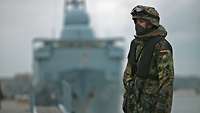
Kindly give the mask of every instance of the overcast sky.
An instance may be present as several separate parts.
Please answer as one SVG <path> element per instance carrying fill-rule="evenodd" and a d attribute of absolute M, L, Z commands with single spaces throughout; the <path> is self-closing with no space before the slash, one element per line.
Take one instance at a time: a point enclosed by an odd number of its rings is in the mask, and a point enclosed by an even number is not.
<path fill-rule="evenodd" d="M 199 57 L 200 59 L 200 46 L 198 43 L 200 42 L 199 35 L 200 17 L 199 8 L 200 0 L 131 0 L 87 0 L 87 9 L 91 17 L 91 26 L 95 32 L 98 37 L 115 36 L 123 36 L 126 41 L 125 48 L 128 48 L 134 34 L 134 26 L 130 16 L 130 12 L 133 7 L 138 4 L 148 5 L 153 6 L 159 11 L 161 18 L 161 24 L 165 26 L 168 32 L 167 38 L 173 46 L 174 52 L 175 73 L 180 76 L 191 76 L 195 75 L 200 76 L 200 72 L 199 68 L 200 64 Z M 32 72 L 32 52 L 31 41 L 36 37 L 59 37 L 62 27 L 63 6 L 64 0 L 0 0 L 0 76 L 11 76 L 19 72 Z"/>

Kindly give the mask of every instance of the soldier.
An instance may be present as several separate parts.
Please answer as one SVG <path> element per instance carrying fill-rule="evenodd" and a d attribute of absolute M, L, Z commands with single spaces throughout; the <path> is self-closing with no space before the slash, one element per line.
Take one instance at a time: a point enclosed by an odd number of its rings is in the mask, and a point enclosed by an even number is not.
<path fill-rule="evenodd" d="M 123 109 L 124 113 L 171 113 L 173 91 L 174 70 L 173 63 L 172 48 L 169 42 L 165 38 L 167 34 L 166 30 L 163 26 L 159 24 L 160 17 L 158 12 L 152 7 L 138 5 L 131 11 L 132 18 L 135 24 L 135 28 L 136 32 L 135 39 L 132 40 L 128 56 L 128 60 L 126 68 L 124 72 L 123 81 L 125 92 L 124 91 Z"/>

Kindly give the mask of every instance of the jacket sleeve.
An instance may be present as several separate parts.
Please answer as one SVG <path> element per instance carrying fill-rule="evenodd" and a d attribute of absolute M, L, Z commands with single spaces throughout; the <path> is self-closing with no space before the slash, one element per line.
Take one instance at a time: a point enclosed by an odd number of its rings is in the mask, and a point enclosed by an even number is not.
<path fill-rule="evenodd" d="M 133 45 L 135 40 L 132 40 L 130 47 L 130 48 L 127 58 L 128 61 L 127 62 L 126 68 L 125 68 L 123 76 L 123 82 L 125 91 L 126 93 L 126 89 L 128 89 L 132 87 L 134 82 L 134 76 L 132 70 L 133 72 L 132 67 L 133 69 L 131 62 L 129 58 L 130 58 L 132 50 L 133 49 L 132 46 Z"/>
<path fill-rule="evenodd" d="M 123 80 L 124 88 L 127 89 L 129 88 L 134 84 L 130 81 L 133 81 L 132 68 L 131 64 L 128 62 L 124 71 Z"/>
<path fill-rule="evenodd" d="M 132 67 L 133 69 L 131 62 L 129 58 L 130 58 L 130 54 L 134 40 L 131 42 L 129 53 L 127 57 L 128 61 L 127 60 L 127 64 L 124 71 L 123 76 L 124 93 L 123 96 L 123 102 L 122 106 L 124 113 L 127 113 L 127 108 L 129 103 L 128 102 L 128 96 L 130 92 L 131 91 L 135 91 L 132 89 L 134 85 L 134 78 L 135 78 L 133 73 L 132 70 L 133 72 Z"/>
<path fill-rule="evenodd" d="M 124 92 L 123 97 L 123 101 L 122 108 L 124 112 L 125 113 L 127 113 L 127 109 L 128 99 L 129 91 L 133 91 L 130 89 L 133 88 L 134 82 L 134 78 L 132 74 L 132 67 L 130 63 L 128 62 L 124 71 L 123 78 Z"/>
<path fill-rule="evenodd" d="M 173 60 L 172 51 L 168 48 L 162 47 L 158 49 L 157 54 L 157 67 L 159 82 L 159 88 L 158 95 L 155 112 L 153 113 L 171 113 L 172 102 L 173 96 L 173 89 L 174 71 Z"/>

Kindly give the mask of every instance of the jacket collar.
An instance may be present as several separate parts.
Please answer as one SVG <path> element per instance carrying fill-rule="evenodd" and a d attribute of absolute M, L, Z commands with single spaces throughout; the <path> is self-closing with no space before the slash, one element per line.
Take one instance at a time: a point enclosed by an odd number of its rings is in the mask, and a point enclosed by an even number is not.
<path fill-rule="evenodd" d="M 161 25 L 159 25 L 159 27 L 153 31 L 149 33 L 142 35 L 135 35 L 135 38 L 141 40 L 150 40 L 148 39 L 156 37 L 165 38 L 167 36 L 167 32 L 163 26 Z"/>

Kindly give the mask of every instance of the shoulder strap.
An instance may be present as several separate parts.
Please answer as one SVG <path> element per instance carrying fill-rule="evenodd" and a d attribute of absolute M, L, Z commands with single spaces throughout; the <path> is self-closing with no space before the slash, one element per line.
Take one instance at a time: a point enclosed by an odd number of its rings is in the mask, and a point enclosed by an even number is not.
<path fill-rule="evenodd" d="M 131 43 L 128 55 L 128 62 L 130 62 L 132 66 L 132 72 L 136 72 L 136 66 L 137 68 L 136 62 L 136 58 L 135 54 L 137 45 L 137 43 L 135 43 L 136 38 L 135 40 L 134 38 L 131 42 Z"/>
<path fill-rule="evenodd" d="M 165 39 L 163 39 L 167 42 L 166 47 L 167 48 L 171 51 L 172 55 L 173 55 L 173 50 L 171 44 Z"/>

